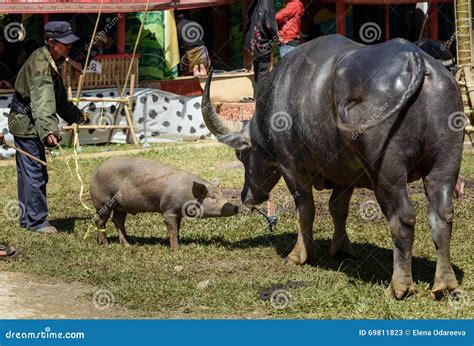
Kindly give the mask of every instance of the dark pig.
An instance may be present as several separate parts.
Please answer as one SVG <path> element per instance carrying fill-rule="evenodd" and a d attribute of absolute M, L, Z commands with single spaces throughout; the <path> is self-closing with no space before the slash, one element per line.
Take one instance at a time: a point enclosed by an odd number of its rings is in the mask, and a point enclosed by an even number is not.
<path fill-rule="evenodd" d="M 99 230 L 99 244 L 107 244 L 105 229 L 106 223 L 113 211 L 112 220 L 118 231 L 120 244 L 129 245 L 124 224 L 128 212 L 132 214 L 148 212 L 155 212 L 162 213 L 170 238 L 170 245 L 173 250 L 178 249 L 178 243 L 180 224 L 183 217 L 193 218 L 218 217 L 225 217 L 234 215 L 238 213 L 238 207 L 228 203 L 221 193 L 217 188 L 218 183 L 210 183 L 191 173 L 147 159 L 132 157 L 116 157 L 108 160 L 98 167 L 90 179 L 90 194 L 96 209 L 94 220 Z"/>

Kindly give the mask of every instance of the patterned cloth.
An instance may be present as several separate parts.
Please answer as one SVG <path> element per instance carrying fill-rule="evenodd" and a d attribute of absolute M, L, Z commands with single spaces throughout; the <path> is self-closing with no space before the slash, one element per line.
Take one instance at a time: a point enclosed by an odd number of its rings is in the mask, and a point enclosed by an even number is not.
<path fill-rule="evenodd" d="M 149 80 L 172 79 L 178 76 L 178 65 L 179 59 L 175 59 L 179 49 L 176 33 L 175 24 L 165 25 L 168 21 L 164 11 L 148 12 L 146 19 L 144 13 L 128 13 L 127 16 L 126 46 L 128 51 L 132 51 L 135 44 L 136 38 L 142 21 L 145 20 L 143 31 L 140 40 L 138 52 L 140 54 L 139 75 L 139 80 Z M 173 33 L 168 34 L 167 30 L 174 30 L 174 36 Z M 174 54 L 170 54 L 171 50 Z"/>

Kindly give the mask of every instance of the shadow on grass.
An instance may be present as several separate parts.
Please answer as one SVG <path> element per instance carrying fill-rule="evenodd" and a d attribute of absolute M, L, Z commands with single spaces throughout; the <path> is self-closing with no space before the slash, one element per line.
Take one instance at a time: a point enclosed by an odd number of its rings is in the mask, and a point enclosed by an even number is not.
<path fill-rule="evenodd" d="M 76 221 L 81 220 L 89 220 L 92 218 L 88 217 L 69 217 L 67 218 L 59 218 L 50 220 L 51 225 L 55 226 L 58 230 L 58 232 L 71 234 L 75 233 L 75 228 Z"/>
<path fill-rule="evenodd" d="M 392 264 L 393 254 L 392 249 L 383 248 L 373 244 L 353 242 L 352 247 L 359 257 L 355 259 L 336 260 L 329 256 L 331 239 L 315 239 L 314 244 L 314 256 L 309 265 L 327 270 L 340 271 L 355 279 L 359 279 L 365 282 L 379 284 L 383 282 L 386 286 L 390 282 L 392 271 Z M 283 258 L 287 256 L 293 247 L 297 236 L 293 233 L 267 234 L 234 242 L 230 242 L 219 236 L 205 239 L 186 236 L 180 239 L 180 245 L 198 245 L 207 246 L 214 245 L 223 246 L 230 249 L 242 249 L 266 247 L 273 247 L 278 255 Z M 413 256 L 412 267 L 413 278 L 415 282 L 420 281 L 432 284 L 436 267 L 436 261 L 423 257 Z M 165 237 L 131 237 L 130 245 L 158 245 L 169 247 L 169 239 Z M 453 264 L 454 271 L 459 282 L 463 281 L 464 273 L 462 269 Z M 108 237 L 110 242 L 118 242 L 118 236 Z"/>

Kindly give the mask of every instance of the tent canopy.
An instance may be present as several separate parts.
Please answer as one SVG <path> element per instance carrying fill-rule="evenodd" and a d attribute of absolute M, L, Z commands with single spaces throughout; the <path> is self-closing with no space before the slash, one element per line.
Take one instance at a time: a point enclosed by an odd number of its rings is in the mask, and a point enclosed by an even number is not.
<path fill-rule="evenodd" d="M 145 10 L 147 4 L 147 0 L 0 0 L 0 13 L 14 14 L 15 13 L 81 13 L 98 13 L 102 4 L 102 13 L 109 13 L 134 12 L 140 12 Z M 189 9 L 221 5 L 238 1 L 236 0 L 177 0 L 173 1 L 169 0 L 149 0 L 148 10 L 152 11 L 172 9 Z"/>

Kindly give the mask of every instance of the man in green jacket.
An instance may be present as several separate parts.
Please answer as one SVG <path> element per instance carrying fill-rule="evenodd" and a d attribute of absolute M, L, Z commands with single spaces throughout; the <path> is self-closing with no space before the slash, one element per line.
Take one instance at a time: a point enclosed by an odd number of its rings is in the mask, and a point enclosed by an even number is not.
<path fill-rule="evenodd" d="M 15 93 L 12 100 L 8 122 L 9 130 L 14 136 L 15 145 L 42 160 L 46 160 L 45 153 L 45 147 L 56 147 L 60 139 L 57 114 L 69 123 L 82 122 L 83 114 L 75 105 L 68 101 L 66 92 L 60 72 L 61 63 L 69 63 L 68 55 L 71 49 L 72 43 L 78 39 L 73 33 L 69 22 L 54 21 L 45 24 L 45 46 L 34 51 L 24 64 L 18 74 L 15 84 Z M 46 167 L 24 155 L 17 152 L 16 158 L 18 181 L 18 194 L 20 209 L 20 226 L 28 230 L 48 234 L 58 233 L 56 228 L 50 225 L 48 218 L 48 210 L 46 196 L 46 186 L 48 179 Z"/>

